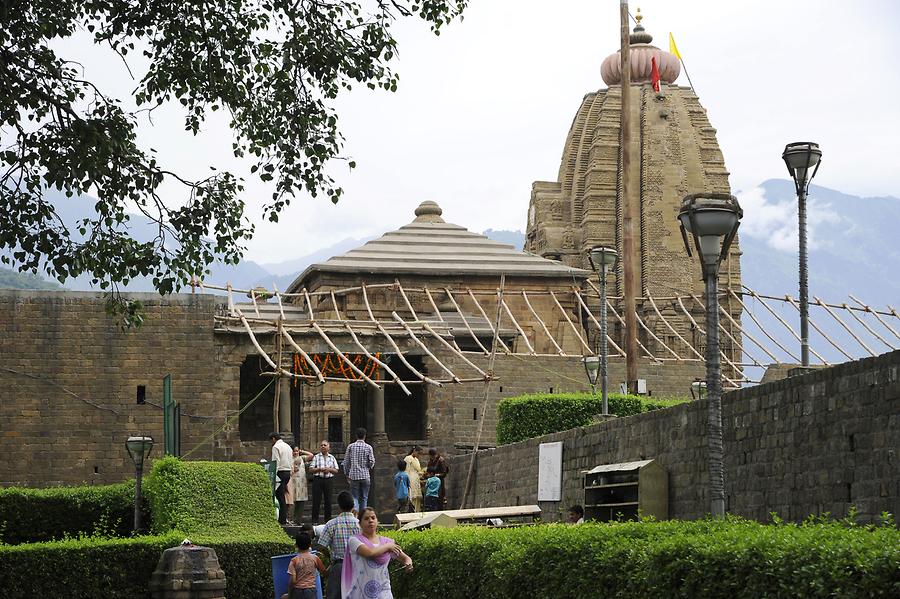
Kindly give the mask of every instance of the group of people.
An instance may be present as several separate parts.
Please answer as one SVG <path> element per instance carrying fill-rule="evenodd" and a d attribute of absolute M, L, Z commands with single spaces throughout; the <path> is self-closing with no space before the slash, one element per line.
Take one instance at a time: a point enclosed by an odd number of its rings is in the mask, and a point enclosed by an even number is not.
<path fill-rule="evenodd" d="M 356 440 L 347 447 L 343 461 L 340 467 L 335 456 L 330 453 L 330 443 L 324 440 L 319 444 L 319 452 L 315 454 L 297 447 L 292 448 L 275 432 L 270 434 L 272 449 L 271 458 L 276 464 L 276 485 L 275 494 L 279 507 L 279 524 L 293 524 L 294 519 L 300 520 L 304 503 L 310 499 L 307 478 L 309 474 L 312 498 L 311 523 L 318 523 L 322 504 L 325 522 L 331 520 L 332 493 L 334 476 L 340 473 L 342 467 L 347 476 L 355 510 L 360 514 L 367 507 L 371 481 L 370 474 L 375 465 L 374 449 L 366 442 L 366 430 L 362 427 L 356 431 Z M 427 466 L 423 468 L 419 459 L 422 448 L 414 445 L 406 457 L 398 463 L 398 472 L 393 478 L 398 512 L 443 510 L 446 503 L 445 478 L 449 472 L 448 460 L 433 448 L 429 450 Z"/>
<path fill-rule="evenodd" d="M 289 599 L 317 599 L 316 571 L 327 581 L 325 587 L 327 599 L 392 599 L 388 565 L 391 560 L 399 561 L 404 570 L 411 571 L 413 567 L 412 559 L 392 539 L 377 535 L 378 519 L 375 510 L 367 505 L 356 516 L 354 498 L 349 491 L 342 491 L 337 498 L 341 513 L 324 525 L 315 540 L 315 545 L 330 554 L 330 564 L 327 569 L 323 562 L 311 549 L 314 538 L 314 528 L 310 525 L 304 525 L 296 538 L 298 555 L 291 560 L 287 572 L 290 578 L 289 587 Z"/>
<path fill-rule="evenodd" d="M 449 472 L 449 465 L 446 459 L 433 448 L 429 450 L 429 460 L 424 470 L 419 459 L 421 448 L 414 445 L 406 457 L 397 464 L 398 471 L 394 477 L 394 485 L 398 513 L 415 512 L 428 511 L 437 511 L 445 508 L 446 500 L 446 489 L 444 480 Z"/>

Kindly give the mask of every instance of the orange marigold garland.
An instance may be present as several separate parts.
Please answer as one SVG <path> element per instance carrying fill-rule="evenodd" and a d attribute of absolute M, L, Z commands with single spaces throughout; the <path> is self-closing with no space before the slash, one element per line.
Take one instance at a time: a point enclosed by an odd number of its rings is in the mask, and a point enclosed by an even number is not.
<path fill-rule="evenodd" d="M 324 377 L 331 377 L 342 378 L 352 381 L 360 381 L 364 378 L 351 368 L 336 354 L 311 354 L 310 357 Z M 362 354 L 345 354 L 352 363 L 368 377 L 372 377 L 379 366 L 376 360 L 380 358 L 380 353 L 375 353 L 375 359 L 371 359 Z M 293 353 L 293 374 L 308 376 L 315 376 L 315 370 L 297 353 Z M 295 379 L 293 384 L 297 385 L 299 379 Z"/>

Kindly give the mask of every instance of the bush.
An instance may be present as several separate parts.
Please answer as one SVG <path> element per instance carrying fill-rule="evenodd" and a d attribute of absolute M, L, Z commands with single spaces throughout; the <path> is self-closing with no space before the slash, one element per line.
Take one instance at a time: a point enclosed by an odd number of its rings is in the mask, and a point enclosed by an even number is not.
<path fill-rule="evenodd" d="M 498 405 L 497 444 L 508 444 L 551 433 L 589 425 L 597 415 L 602 414 L 602 400 L 600 396 L 586 393 L 569 393 L 567 394 L 532 394 L 503 399 Z M 608 406 L 610 413 L 623 417 L 676 405 L 687 400 L 651 400 L 632 395 L 610 394 L 608 398 Z"/>
<path fill-rule="evenodd" d="M 502 599 L 522 596 L 572 598 L 603 596 L 621 598 L 666 597 L 683 598 L 830 597 L 859 598 L 900 596 L 900 533 L 891 525 L 875 528 L 848 526 L 844 523 L 777 524 L 769 525 L 733 518 L 722 521 L 662 522 L 568 525 L 557 524 L 507 529 L 468 527 L 391 534 L 414 560 L 414 574 L 393 573 L 392 582 L 396 597 L 421 597 Z"/>
<path fill-rule="evenodd" d="M 173 529 L 183 531 L 194 543 L 214 547 L 227 579 L 227 594 L 229 598 L 252 597 L 269 599 L 274 593 L 271 577 L 271 556 L 293 552 L 293 545 L 278 524 L 274 514 L 269 479 L 263 468 L 256 464 L 223 462 L 184 462 L 172 457 L 155 461 L 146 487 L 153 515 L 153 531 L 161 535 Z"/>
<path fill-rule="evenodd" d="M 69 597 L 131 598 L 147 596 L 150 578 L 163 551 L 179 544 L 186 536 L 197 544 L 214 547 L 227 579 L 227 597 L 269 599 L 274 593 L 271 578 L 271 556 L 292 552 L 292 544 L 274 519 L 268 477 L 260 466 L 253 464 L 198 462 L 182 462 L 174 457 L 156 461 L 144 487 L 153 513 L 153 536 L 116 539 L 94 537 L 51 542 L 0 546 L 0 586 L 5 592 L 4 599 L 15 599 L 58 594 L 62 588 Z"/>
<path fill-rule="evenodd" d="M 0 490 L 0 542 L 14 544 L 58 540 L 68 537 L 91 536 L 125 537 L 130 535 L 133 524 L 134 480 L 114 485 L 36 489 L 13 487 Z"/>

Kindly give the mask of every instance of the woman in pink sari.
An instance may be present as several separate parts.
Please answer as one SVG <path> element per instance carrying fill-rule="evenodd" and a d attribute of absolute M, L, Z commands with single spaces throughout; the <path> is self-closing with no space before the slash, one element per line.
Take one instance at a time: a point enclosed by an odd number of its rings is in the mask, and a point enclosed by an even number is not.
<path fill-rule="evenodd" d="M 366 507 L 359 515 L 361 533 L 353 536 L 349 539 L 343 563 L 342 578 L 342 599 L 393 599 L 388 568 L 391 558 L 403 562 L 403 568 L 409 571 L 413 568 L 412 560 L 391 538 L 377 536 L 378 520 L 374 508 Z"/>

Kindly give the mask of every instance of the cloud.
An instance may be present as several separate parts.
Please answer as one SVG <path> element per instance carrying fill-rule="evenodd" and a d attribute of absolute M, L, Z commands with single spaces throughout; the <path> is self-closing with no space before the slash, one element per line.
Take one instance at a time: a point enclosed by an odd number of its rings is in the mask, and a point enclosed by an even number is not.
<path fill-rule="evenodd" d="M 739 193 L 737 197 L 744 212 L 740 230 L 742 235 L 765 240 L 766 244 L 774 249 L 786 252 L 796 252 L 799 244 L 797 204 L 796 200 L 782 201 L 773 201 L 766 198 L 764 188 L 756 187 L 745 192 Z M 829 244 L 827 236 L 818 234 L 823 232 L 824 225 L 842 223 L 844 219 L 827 204 L 810 199 L 808 203 L 807 218 L 808 249 L 816 249 Z"/>

